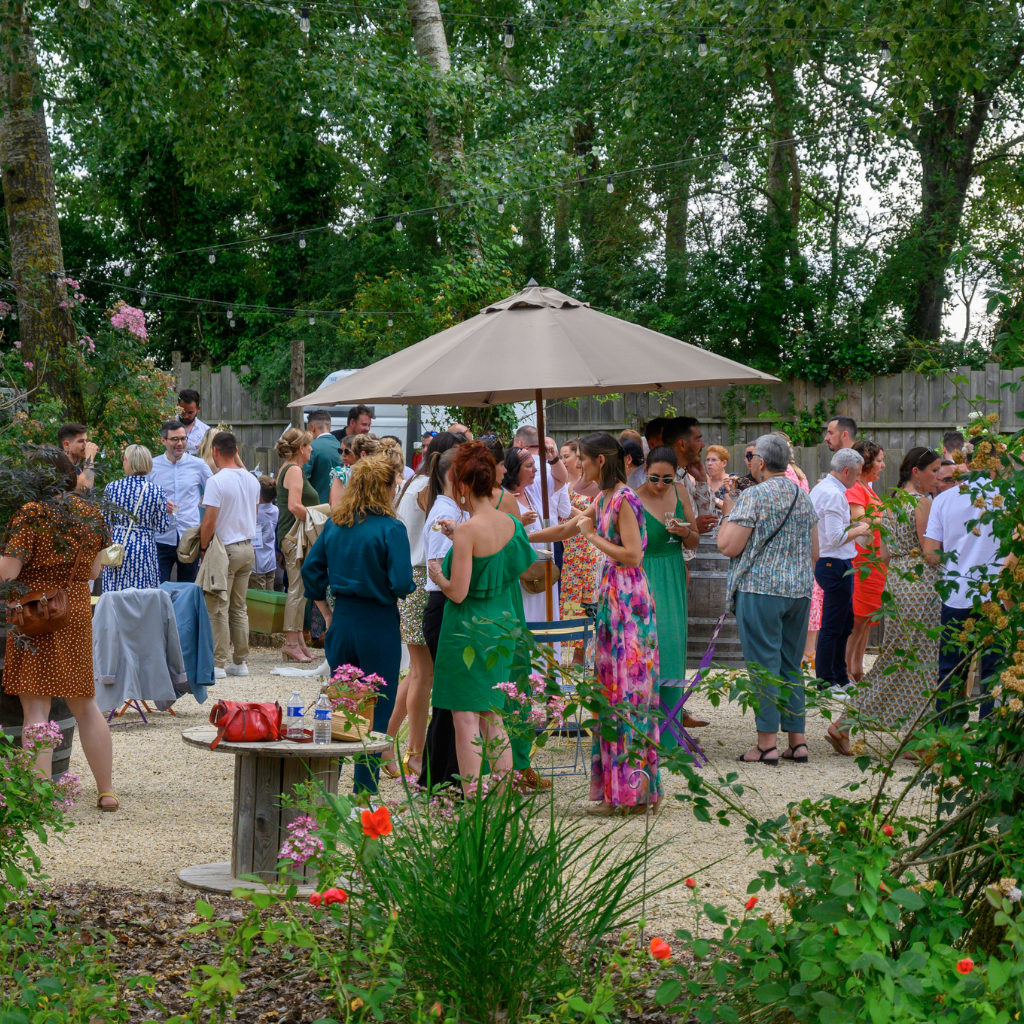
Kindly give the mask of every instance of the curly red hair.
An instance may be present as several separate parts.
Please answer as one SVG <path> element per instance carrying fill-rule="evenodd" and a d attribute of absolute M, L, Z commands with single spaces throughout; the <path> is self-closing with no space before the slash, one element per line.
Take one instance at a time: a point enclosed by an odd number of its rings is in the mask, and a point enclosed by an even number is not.
<path fill-rule="evenodd" d="M 490 497 L 496 484 L 496 463 L 492 454 L 485 444 L 479 441 L 474 441 L 459 445 L 452 465 L 453 487 L 456 493 L 473 495 L 479 497 Z"/>

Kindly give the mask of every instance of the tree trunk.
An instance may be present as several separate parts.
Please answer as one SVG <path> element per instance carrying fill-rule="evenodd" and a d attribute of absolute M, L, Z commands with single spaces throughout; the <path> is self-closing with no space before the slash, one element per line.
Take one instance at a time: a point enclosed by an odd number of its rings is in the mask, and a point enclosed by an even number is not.
<path fill-rule="evenodd" d="M 294 401 L 305 394 L 305 345 L 304 338 L 300 336 L 293 336 L 291 343 L 290 388 L 290 396 L 289 401 Z M 304 409 L 300 407 L 292 407 L 290 411 L 291 426 L 301 430 L 304 426 Z"/>
<path fill-rule="evenodd" d="M 543 232 L 541 199 L 539 193 L 534 192 L 523 199 L 521 209 L 523 248 L 523 258 L 528 274 L 542 283 L 546 283 L 550 268 L 550 261 Z"/>
<path fill-rule="evenodd" d="M 670 174 L 667 183 L 665 243 L 666 275 L 665 286 L 666 296 L 670 298 L 678 297 L 683 292 L 688 266 L 687 242 L 690 194 L 693 174 L 692 166 L 684 163 L 678 178 Z M 680 154 L 680 160 L 689 159 L 693 140 L 691 136 Z"/>
<path fill-rule="evenodd" d="M 3 109 L 0 124 L 0 167 L 11 255 L 11 272 L 18 298 L 19 332 L 31 392 L 44 385 L 63 403 L 67 417 L 78 420 L 86 418 L 79 357 L 72 348 L 76 335 L 68 307 L 51 155 L 41 95 L 36 92 L 39 75 L 31 23 L 23 4 L 7 2 L 0 9 L 0 25 L 3 66 L 0 70 Z"/>

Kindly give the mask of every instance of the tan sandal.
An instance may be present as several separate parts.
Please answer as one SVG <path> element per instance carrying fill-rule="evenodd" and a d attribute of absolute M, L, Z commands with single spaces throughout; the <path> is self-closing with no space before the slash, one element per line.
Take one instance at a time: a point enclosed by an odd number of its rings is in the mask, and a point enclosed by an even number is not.
<path fill-rule="evenodd" d="M 96 807 L 104 812 L 116 812 L 119 808 L 119 801 L 115 794 L 107 792 L 103 792 L 98 794 Z M 104 798 L 110 798 L 115 801 L 114 806 L 106 806 L 101 803 Z"/>
<path fill-rule="evenodd" d="M 826 731 L 826 738 L 838 755 L 849 757 L 853 756 L 852 751 L 843 749 L 843 737 L 837 738 L 830 729 Z"/>

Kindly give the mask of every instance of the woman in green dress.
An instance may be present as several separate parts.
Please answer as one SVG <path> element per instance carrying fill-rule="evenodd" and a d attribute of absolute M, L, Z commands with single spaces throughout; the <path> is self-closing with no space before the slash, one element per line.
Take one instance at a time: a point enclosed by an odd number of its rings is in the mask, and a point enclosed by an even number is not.
<path fill-rule="evenodd" d="M 658 626 L 659 675 L 660 710 L 665 717 L 661 725 L 661 744 L 664 750 L 678 747 L 682 724 L 697 724 L 691 719 L 684 723 L 682 710 L 670 722 L 668 718 L 682 699 L 685 680 L 687 643 L 687 600 L 686 573 L 681 549 L 694 550 L 700 541 L 690 497 L 684 485 L 676 483 L 677 456 L 668 446 L 652 449 L 646 461 L 646 482 L 636 490 L 644 509 L 647 538 L 643 564 L 654 602 Z"/>
<path fill-rule="evenodd" d="M 496 479 L 495 459 L 482 442 L 471 442 L 460 446 L 451 470 L 453 497 L 470 518 L 451 529 L 453 545 L 442 563 L 432 558 L 428 563 L 428 576 L 447 596 L 434 668 L 432 706 L 452 711 L 460 776 L 465 792 L 479 779 L 485 754 L 493 772 L 506 773 L 512 769 L 511 751 L 500 713 L 505 705 L 505 696 L 493 687 L 511 679 L 512 657 L 499 657 L 489 670 L 479 644 L 481 632 L 498 641 L 505 632 L 499 623 L 507 613 L 523 625 L 525 621 L 518 577 L 536 558 L 520 522 L 491 505 Z M 478 650 L 471 667 L 466 666 L 463 654 L 470 643 Z"/>

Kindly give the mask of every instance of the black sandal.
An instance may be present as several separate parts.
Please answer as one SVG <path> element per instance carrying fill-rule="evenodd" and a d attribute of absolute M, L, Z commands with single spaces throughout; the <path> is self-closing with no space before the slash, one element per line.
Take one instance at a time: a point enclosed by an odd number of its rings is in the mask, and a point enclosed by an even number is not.
<path fill-rule="evenodd" d="M 807 746 L 805 743 L 800 743 L 793 747 L 789 748 L 781 754 L 781 758 L 797 763 L 808 763 Z M 805 749 L 805 754 L 801 756 L 796 756 L 795 751 L 801 748 Z"/>
<path fill-rule="evenodd" d="M 778 755 L 774 758 L 769 758 L 765 756 L 778 749 L 776 746 L 764 750 L 758 746 L 756 748 L 759 752 L 761 756 L 753 761 L 745 757 L 746 750 L 735 759 L 739 762 L 750 764 L 759 763 L 769 766 L 777 767 L 779 763 Z"/>

